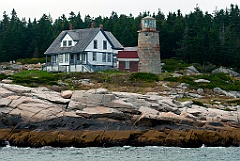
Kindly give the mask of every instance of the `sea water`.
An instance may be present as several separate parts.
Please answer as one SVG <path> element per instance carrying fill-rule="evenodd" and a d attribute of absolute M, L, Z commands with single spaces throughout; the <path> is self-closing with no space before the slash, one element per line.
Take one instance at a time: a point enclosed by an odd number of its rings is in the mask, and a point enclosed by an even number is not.
<path fill-rule="evenodd" d="M 8 146 L 6 147 L 0 148 L 0 161 L 177 161 L 224 161 L 222 160 L 231 161 L 240 161 L 240 147 L 227 147 L 229 148 L 221 147 L 212 147 L 190 148 L 168 147 L 132 147 L 128 146 L 122 147 L 100 148 L 101 147 L 79 148 L 54 148 L 50 147 L 36 148 L 20 148 Z"/>

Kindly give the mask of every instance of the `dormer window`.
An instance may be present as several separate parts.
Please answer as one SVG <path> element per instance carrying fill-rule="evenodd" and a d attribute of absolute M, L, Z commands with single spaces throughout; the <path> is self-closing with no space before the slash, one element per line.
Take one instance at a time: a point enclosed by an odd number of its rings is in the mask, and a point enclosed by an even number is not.
<path fill-rule="evenodd" d="M 67 41 L 63 41 L 63 47 L 66 47 L 67 45 Z"/>
<path fill-rule="evenodd" d="M 68 44 L 69 47 L 72 46 L 72 41 L 70 40 L 69 39 Z"/>

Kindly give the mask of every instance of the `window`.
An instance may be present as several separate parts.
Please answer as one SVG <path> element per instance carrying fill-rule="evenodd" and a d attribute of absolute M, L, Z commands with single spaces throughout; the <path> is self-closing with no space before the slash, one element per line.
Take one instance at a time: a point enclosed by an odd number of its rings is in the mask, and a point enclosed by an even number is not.
<path fill-rule="evenodd" d="M 77 54 L 77 61 L 80 61 L 80 54 Z"/>
<path fill-rule="evenodd" d="M 113 63 L 117 63 L 117 59 L 115 55 L 113 58 Z"/>
<path fill-rule="evenodd" d="M 106 50 L 107 50 L 107 41 L 104 40 L 103 43 L 103 49 Z"/>
<path fill-rule="evenodd" d="M 63 47 L 66 47 L 67 45 L 67 41 L 63 41 Z"/>
<path fill-rule="evenodd" d="M 102 62 L 106 62 L 106 53 L 102 53 Z"/>
<path fill-rule="evenodd" d="M 129 61 L 125 61 L 125 69 L 130 69 L 130 62 Z"/>
<path fill-rule="evenodd" d="M 70 39 L 68 42 L 68 46 L 72 46 L 72 41 Z"/>
<path fill-rule="evenodd" d="M 74 64 L 74 55 L 72 54 L 70 54 L 70 64 Z"/>
<path fill-rule="evenodd" d="M 97 40 L 94 40 L 94 49 L 97 49 L 98 48 L 97 44 Z"/>
<path fill-rule="evenodd" d="M 92 61 L 97 61 L 97 53 L 95 52 L 93 52 Z"/>
<path fill-rule="evenodd" d="M 86 61 L 86 57 L 87 53 L 83 53 L 82 57 L 82 61 Z"/>
<path fill-rule="evenodd" d="M 68 61 L 69 57 L 68 59 L 68 54 L 65 54 L 65 62 L 69 62 Z"/>
<path fill-rule="evenodd" d="M 109 62 L 111 62 L 111 57 L 112 59 L 111 53 L 108 53 L 107 60 Z"/>
<path fill-rule="evenodd" d="M 147 49 L 142 50 L 146 53 L 148 53 L 150 51 Z"/>
<path fill-rule="evenodd" d="M 52 62 L 56 62 L 56 55 L 54 55 L 52 57 L 51 56 Z"/>
<path fill-rule="evenodd" d="M 62 63 L 63 63 L 63 55 L 61 53 L 59 56 L 59 62 Z"/>

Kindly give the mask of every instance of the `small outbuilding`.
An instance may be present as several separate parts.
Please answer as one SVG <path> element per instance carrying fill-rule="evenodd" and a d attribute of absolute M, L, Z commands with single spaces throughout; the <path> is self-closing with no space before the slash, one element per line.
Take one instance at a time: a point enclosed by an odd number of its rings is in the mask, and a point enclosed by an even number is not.
<path fill-rule="evenodd" d="M 122 51 L 118 51 L 118 67 L 119 71 L 136 72 L 138 72 L 138 67 L 139 59 L 137 49 L 138 51 L 138 47 L 125 47 Z"/>

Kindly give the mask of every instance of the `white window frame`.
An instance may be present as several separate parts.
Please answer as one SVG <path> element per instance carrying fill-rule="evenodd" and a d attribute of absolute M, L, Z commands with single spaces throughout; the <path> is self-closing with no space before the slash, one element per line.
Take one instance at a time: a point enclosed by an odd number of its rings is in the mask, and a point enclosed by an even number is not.
<path fill-rule="evenodd" d="M 67 47 L 67 41 L 65 39 L 63 42 L 63 47 Z"/>
<path fill-rule="evenodd" d="M 54 63 L 56 63 L 56 55 L 52 55 L 51 57 L 51 61 Z"/>
<path fill-rule="evenodd" d="M 69 54 L 65 54 L 65 62 L 68 62 L 69 60 Z"/>
<path fill-rule="evenodd" d="M 106 62 L 106 53 L 102 53 L 102 62 Z"/>
<path fill-rule="evenodd" d="M 107 41 L 105 40 L 103 40 L 103 50 L 107 50 Z"/>
<path fill-rule="evenodd" d="M 126 70 L 130 69 L 130 61 L 125 61 L 125 69 L 128 69 Z"/>
<path fill-rule="evenodd" d="M 59 62 L 62 63 L 63 63 L 63 54 L 60 54 L 59 57 Z"/>
<path fill-rule="evenodd" d="M 96 49 L 98 49 L 98 41 L 96 40 L 94 40 L 93 44 L 93 48 Z"/>
<path fill-rule="evenodd" d="M 97 54 L 98 53 L 94 52 L 92 54 L 92 61 L 97 61 Z"/>
<path fill-rule="evenodd" d="M 72 40 L 69 40 L 68 42 L 68 46 L 71 47 L 72 45 Z"/>
<path fill-rule="evenodd" d="M 113 54 L 109 53 L 107 55 L 107 62 L 112 62 L 112 55 Z"/>

